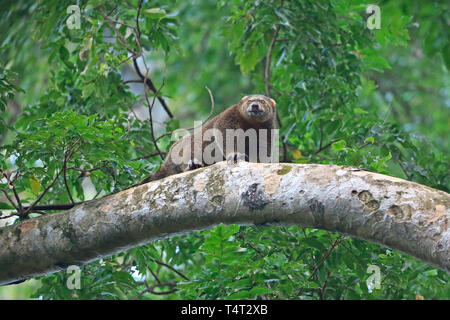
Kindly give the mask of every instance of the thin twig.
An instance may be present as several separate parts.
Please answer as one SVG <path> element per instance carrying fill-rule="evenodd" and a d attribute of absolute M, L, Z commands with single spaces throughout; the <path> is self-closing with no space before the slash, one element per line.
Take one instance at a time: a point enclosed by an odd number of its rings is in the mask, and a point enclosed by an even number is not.
<path fill-rule="evenodd" d="M 9 196 L 7 192 L 5 191 L 7 190 L 2 189 L 1 190 L 4 194 L 5 196 L 14 208 L 16 211 L 20 213 L 20 209 L 19 208 Z"/>
<path fill-rule="evenodd" d="M 164 80 L 159 90 L 158 91 L 155 95 L 151 104 L 150 103 L 148 97 L 147 91 L 144 89 L 144 93 L 146 102 L 148 107 L 149 113 L 150 130 L 152 141 L 153 139 L 154 145 L 155 147 L 162 160 L 164 160 L 164 155 L 163 157 L 162 153 L 157 144 L 157 139 L 156 141 L 155 135 L 153 121 L 153 117 L 152 112 L 155 101 L 156 96 L 157 96 L 159 91 L 161 90 L 164 85 Z M 147 68 L 146 78 L 148 73 L 148 69 Z"/>
<path fill-rule="evenodd" d="M 153 261 L 159 265 L 164 266 L 171 270 L 180 276 L 184 279 L 188 281 L 190 280 L 189 278 L 179 271 L 174 268 L 174 267 L 167 264 L 159 260 L 153 259 Z"/>
<path fill-rule="evenodd" d="M 29 213 L 33 211 L 33 210 L 37 204 L 44 196 L 49 190 L 56 182 L 59 177 L 64 170 L 61 168 L 58 172 L 54 179 L 51 182 L 41 194 L 32 204 L 32 205 L 27 208 L 24 213 L 24 214 L 28 215 Z M 80 142 L 81 138 L 78 138 L 72 145 L 69 149 L 71 150 L 71 152 L 70 156 L 75 152 L 74 149 L 79 142 Z"/>
<path fill-rule="evenodd" d="M 330 277 L 331 273 L 331 272 L 330 270 L 327 274 L 327 277 L 325 281 L 324 282 L 324 283 L 319 292 L 319 296 L 322 301 L 324 298 L 324 296 L 326 289 L 329 277 Z"/>
<path fill-rule="evenodd" d="M 67 162 L 69 159 L 71 155 L 71 150 L 67 150 L 64 158 L 63 167 L 63 176 L 65 187 L 71 203 L 75 203 L 75 202 L 71 194 L 70 189 L 68 185 L 66 171 L 67 173 Z"/>
<path fill-rule="evenodd" d="M 358 151 L 372 144 L 372 142 L 368 142 L 358 147 L 357 150 Z"/>
<path fill-rule="evenodd" d="M 405 175 L 408 180 L 410 180 L 411 177 L 410 176 L 403 164 L 401 160 L 401 158 L 400 158 L 395 162 L 397 162 Z"/>
<path fill-rule="evenodd" d="M 264 78 L 265 82 L 266 95 L 271 98 L 271 90 L 270 77 L 271 73 L 270 68 L 272 53 L 278 34 L 280 30 L 280 26 L 281 25 L 277 24 L 270 43 L 266 57 L 265 66 Z M 284 137 L 282 137 L 283 159 L 283 161 L 286 161 L 287 157 L 287 148 L 285 140 L 284 142 Z M 282 128 L 282 124 L 278 111 L 276 113 L 276 118 L 279 128 Z M 282 0 L 282 7 L 284 2 Z"/>
<path fill-rule="evenodd" d="M 0 219 L 6 219 L 16 216 L 18 216 L 18 214 L 13 214 L 5 216 L 0 216 Z"/>
<path fill-rule="evenodd" d="M 23 209 L 20 198 L 19 197 L 18 193 L 14 185 L 15 184 L 10 183 L 11 186 L 15 197 L 18 204 L 18 206 L 21 214 L 23 211 Z"/>
<path fill-rule="evenodd" d="M 315 267 L 311 274 L 308 278 L 307 281 L 309 281 L 314 277 L 318 270 L 330 255 L 336 247 L 344 238 L 345 237 L 341 235 L 336 238 L 336 239 L 331 245 L 330 247 L 324 255 L 321 260 Z M 301 295 L 302 291 L 303 293 L 304 288 L 302 288 L 299 293 L 298 295 Z"/>
<path fill-rule="evenodd" d="M 176 292 L 177 290 L 177 288 L 175 288 L 176 284 L 176 283 L 171 282 L 168 282 L 164 283 L 154 284 L 148 288 L 148 291 L 153 294 L 156 295 L 165 295 Z M 175 287 L 171 289 L 166 291 L 161 291 L 159 292 L 153 290 L 156 288 L 161 287 L 165 287 L 166 286 Z"/>
<path fill-rule="evenodd" d="M 136 41 L 140 51 L 140 55 L 142 59 L 145 69 L 145 75 L 142 74 L 137 63 L 137 59 L 135 57 L 133 60 L 134 67 L 139 77 L 142 79 L 144 86 L 147 85 L 154 94 L 153 102 L 150 105 L 147 92 L 144 87 L 144 94 L 147 105 L 148 106 L 151 135 L 154 145 L 162 160 L 165 160 L 157 144 L 157 140 L 155 139 L 154 128 L 153 124 L 152 111 L 156 97 L 160 102 L 166 111 L 171 118 L 173 117 L 164 100 L 159 94 L 164 85 L 164 80 L 158 91 L 149 77 L 148 78 L 149 69 L 143 56 L 143 51 L 142 46 L 140 42 L 141 30 L 140 32 L 139 19 L 140 13 L 142 8 L 143 0 L 140 0 L 138 6 L 136 17 L 136 30 L 135 28 L 136 36 Z"/>
<path fill-rule="evenodd" d="M 262 257 L 264 256 L 261 251 L 254 246 L 249 242 L 246 242 L 245 244 L 254 250 L 258 255 Z"/>
<path fill-rule="evenodd" d="M 9 175 L 4 172 L 3 171 L 3 175 L 7 180 L 9 188 L 12 189 L 15 198 L 17 203 L 17 207 L 8 195 L 6 191 L 7 190 L 1 189 L 4 193 L 8 200 L 16 210 L 17 211 L 19 216 L 22 217 L 23 213 L 23 209 L 20 198 L 14 184 L 15 181 L 19 175 L 19 173 L 18 172 L 13 180 L 10 179 L 10 175 Z"/>
<path fill-rule="evenodd" d="M 100 194 L 102 191 L 102 189 L 100 189 L 91 200 L 95 200 Z"/>
<path fill-rule="evenodd" d="M 266 57 L 265 67 L 264 78 L 265 82 L 266 94 L 269 97 L 271 97 L 270 73 L 270 66 L 273 48 L 280 29 L 280 25 L 278 24 L 277 24 L 274 31 L 271 42 L 269 46 L 268 51 Z"/>
<path fill-rule="evenodd" d="M 159 97 L 158 91 L 154 85 L 152 81 L 148 76 L 144 76 L 140 70 L 136 58 L 133 58 L 133 64 L 137 74 L 143 81 L 145 85 L 147 85 L 150 90 L 157 96 L 158 100 L 161 104 L 166 112 L 170 118 L 174 117 L 164 99 L 160 96 Z M 144 59 L 142 56 L 142 60 L 144 61 Z"/>
<path fill-rule="evenodd" d="M 160 155 L 158 154 L 160 153 L 153 153 L 143 156 L 132 159 L 129 161 L 136 161 L 145 159 L 150 158 L 156 156 Z M 161 152 L 162 154 L 166 154 L 166 152 Z"/>
<path fill-rule="evenodd" d="M 215 105 L 214 98 L 210 89 L 206 86 L 205 87 L 207 90 L 209 94 L 210 98 L 211 105 L 210 110 L 210 112 L 206 119 L 205 118 L 204 122 L 208 121 L 213 114 L 214 113 Z"/>
<path fill-rule="evenodd" d="M 136 299 L 140 297 L 144 294 L 146 293 L 150 293 L 156 295 L 164 295 L 176 292 L 179 289 L 175 288 L 176 284 L 176 283 L 171 282 L 161 283 L 154 284 L 150 286 L 148 285 L 147 281 L 144 281 L 144 286 L 145 284 L 146 289 L 142 290 L 134 299 Z M 171 289 L 166 291 L 156 291 L 153 289 L 160 287 L 169 287 L 175 287 Z"/>
<path fill-rule="evenodd" d="M 312 156 L 316 156 L 317 155 L 321 152 L 327 149 L 334 143 L 342 139 L 334 139 L 332 140 L 327 144 L 325 146 L 319 147 L 319 149 L 312 154 Z"/>
<path fill-rule="evenodd" d="M 136 18 L 136 34 L 139 39 L 141 37 L 141 33 L 139 23 L 139 18 L 143 3 L 143 0 L 140 0 L 138 6 L 138 8 Z"/>
<path fill-rule="evenodd" d="M 168 108 L 168 107 L 165 101 L 159 94 L 161 89 L 164 85 L 164 81 L 160 89 L 156 89 L 155 85 L 154 85 L 152 80 L 148 77 L 149 70 L 146 64 L 145 60 L 143 56 L 141 56 L 145 67 L 146 71 L 145 75 L 143 75 L 137 63 L 137 58 L 133 58 L 133 64 L 137 74 L 141 78 L 141 82 L 143 82 L 144 87 L 147 86 L 154 94 L 154 99 L 158 97 L 158 100 L 166 111 L 170 118 L 173 118 L 173 115 Z M 144 88 L 144 93 L 146 93 L 145 89 Z M 140 46 L 140 41 L 139 44 Z"/>
<path fill-rule="evenodd" d="M 158 277 L 154 272 L 152 268 L 149 266 L 147 266 L 150 272 L 154 278 L 157 283 L 161 283 L 160 279 Z"/>
<path fill-rule="evenodd" d="M 214 112 L 215 106 L 215 102 L 212 94 L 210 90 L 207 86 L 205 86 L 210 96 L 211 105 L 210 107 L 210 111 L 208 115 L 205 120 L 202 121 L 202 123 L 206 122 L 210 119 Z M 158 141 L 163 138 L 169 135 L 174 133 L 177 130 L 172 130 L 174 131 L 170 131 L 163 134 L 157 138 L 156 137 L 156 141 Z M 188 131 L 193 130 L 199 127 L 191 127 L 184 130 Z"/>
<path fill-rule="evenodd" d="M 136 80 L 130 79 L 132 80 L 127 80 L 123 82 L 124 84 L 133 83 L 142 83 L 142 80 L 141 79 L 137 80 Z"/>
<path fill-rule="evenodd" d="M 39 213 L 39 211 L 43 211 L 43 210 L 47 211 L 58 210 L 67 210 L 72 208 L 77 205 L 87 202 L 88 201 L 82 201 L 84 202 L 79 202 L 67 204 L 56 204 L 40 205 L 36 205 L 31 208 L 31 206 L 25 206 L 24 208 L 25 212 L 30 213 L 34 212 L 35 213 Z"/>
<path fill-rule="evenodd" d="M 32 205 L 27 208 L 24 213 L 27 215 L 32 212 L 32 211 L 40 200 L 42 200 L 43 197 L 56 182 L 63 170 L 59 170 L 56 176 L 41 194 L 32 204 Z"/>

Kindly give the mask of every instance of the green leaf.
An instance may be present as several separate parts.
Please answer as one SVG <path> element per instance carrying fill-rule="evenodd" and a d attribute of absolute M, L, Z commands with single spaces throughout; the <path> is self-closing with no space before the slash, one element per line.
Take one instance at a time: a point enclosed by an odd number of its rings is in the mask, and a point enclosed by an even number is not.
<path fill-rule="evenodd" d="M 9 204 L 4 202 L 0 202 L 0 209 L 4 209 L 9 210 L 15 209 Z"/>
<path fill-rule="evenodd" d="M 450 44 L 448 41 L 447 43 L 442 49 L 442 54 L 445 64 L 447 68 L 447 70 L 450 70 Z"/>
<path fill-rule="evenodd" d="M 369 142 L 373 144 L 375 141 L 374 137 L 367 137 L 364 141 L 364 143 L 368 143 Z"/>
<path fill-rule="evenodd" d="M 96 89 L 96 87 L 94 83 L 90 83 L 83 87 L 82 92 L 82 97 L 85 99 L 91 96 L 92 94 Z"/>
<path fill-rule="evenodd" d="M 302 240 L 305 243 L 309 246 L 319 250 L 321 251 L 325 251 L 327 249 L 325 245 L 320 241 L 315 238 L 306 238 Z"/>
<path fill-rule="evenodd" d="M 345 140 L 340 140 L 335 142 L 331 145 L 332 147 L 332 149 L 336 151 L 340 151 L 345 150 L 346 144 Z"/>
<path fill-rule="evenodd" d="M 38 195 L 40 191 L 41 187 L 41 183 L 40 183 L 39 179 L 38 179 L 34 176 L 33 176 L 29 178 L 29 180 L 30 186 L 33 193 L 33 194 Z"/>
<path fill-rule="evenodd" d="M 151 19 L 159 19 L 164 18 L 167 14 L 165 10 L 160 8 L 150 8 L 152 9 L 148 9 L 144 10 L 145 15 L 149 17 Z"/>
<path fill-rule="evenodd" d="M 365 110 L 360 108 L 356 108 L 354 109 L 353 109 L 356 114 L 366 114 L 369 113 Z"/>

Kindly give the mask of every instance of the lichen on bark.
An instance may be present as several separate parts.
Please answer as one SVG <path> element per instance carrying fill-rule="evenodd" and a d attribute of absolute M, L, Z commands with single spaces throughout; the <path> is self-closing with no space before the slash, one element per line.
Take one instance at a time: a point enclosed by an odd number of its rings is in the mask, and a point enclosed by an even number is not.
<path fill-rule="evenodd" d="M 318 228 L 338 232 L 370 241 L 410 254 L 444 270 L 450 271 L 449 194 L 415 183 L 355 168 L 329 165 L 303 164 L 273 164 L 240 162 L 234 166 L 223 162 L 211 166 L 169 177 L 117 193 L 101 199 L 83 204 L 65 212 L 39 217 L 0 229 L 0 284 L 57 271 L 71 264 L 81 264 L 158 239 L 178 234 L 210 228 L 221 223 L 234 223 L 244 225 L 261 225 L 276 224 Z"/>

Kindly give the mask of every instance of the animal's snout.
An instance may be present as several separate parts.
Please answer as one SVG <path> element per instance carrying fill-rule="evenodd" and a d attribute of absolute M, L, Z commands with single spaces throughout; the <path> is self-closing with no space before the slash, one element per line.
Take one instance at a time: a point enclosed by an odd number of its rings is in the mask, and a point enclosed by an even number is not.
<path fill-rule="evenodd" d="M 252 105 L 251 103 L 251 111 L 254 112 L 258 112 L 259 110 L 259 105 L 257 103 L 253 103 Z"/>

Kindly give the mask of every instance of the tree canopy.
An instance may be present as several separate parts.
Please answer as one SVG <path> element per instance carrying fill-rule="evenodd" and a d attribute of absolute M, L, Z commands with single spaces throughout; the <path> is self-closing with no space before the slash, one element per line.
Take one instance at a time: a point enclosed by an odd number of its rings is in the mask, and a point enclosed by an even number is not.
<path fill-rule="evenodd" d="M 367 2 L 355 0 L 186 1 L 79 1 L 79 28 L 76 24 L 77 12 L 71 1 L 51 0 L 31 2 L 19 0 L 4 3 L 0 16 L 0 115 L 0 167 L 3 176 L 0 182 L 0 222 L 10 224 L 46 213 L 33 210 L 36 205 L 80 202 L 126 189 L 157 169 L 173 141 L 171 132 L 179 128 L 192 128 L 194 120 L 206 120 L 212 108 L 206 85 L 214 95 L 215 115 L 249 93 L 267 94 L 276 100 L 280 121 L 281 162 L 349 165 L 413 181 L 448 192 L 450 188 L 448 169 L 450 145 L 449 8 L 447 2 L 380 1 L 380 29 L 367 28 L 374 13 L 366 13 Z M 214 229 L 171 238 L 126 251 L 82 267 L 81 290 L 69 289 L 65 283 L 71 274 L 63 272 L 37 278 L 38 283 L 25 282 L 20 288 L 0 288 L 0 293 L 48 299 L 412 299 L 449 299 L 448 274 L 406 255 L 360 240 L 320 230 L 295 227 L 252 227 L 220 225 Z M 370 265 L 380 267 L 381 287 L 368 286 Z"/>

